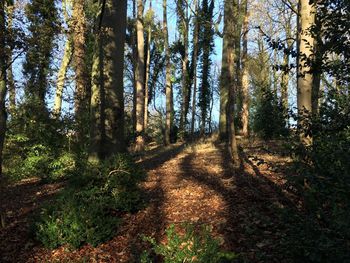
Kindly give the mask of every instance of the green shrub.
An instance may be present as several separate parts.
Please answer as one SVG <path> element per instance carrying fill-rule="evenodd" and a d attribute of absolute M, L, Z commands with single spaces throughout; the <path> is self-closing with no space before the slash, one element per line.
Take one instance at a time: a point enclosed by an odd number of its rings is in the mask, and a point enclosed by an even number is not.
<path fill-rule="evenodd" d="M 286 127 L 286 111 L 283 107 L 278 100 L 277 96 L 271 91 L 267 90 L 258 97 L 257 102 L 256 108 L 253 115 L 253 121 L 252 126 L 255 133 L 265 140 L 279 137 L 288 135 L 288 130 Z"/>
<path fill-rule="evenodd" d="M 71 153 L 63 153 L 63 154 L 54 159 L 49 165 L 49 168 L 51 172 L 50 174 L 50 178 L 51 180 L 55 180 L 61 178 L 66 178 L 70 176 L 74 171 L 76 167 L 76 160 L 75 156 Z"/>
<path fill-rule="evenodd" d="M 303 120 L 308 123 L 302 133 L 313 134 L 313 145 L 305 146 L 298 142 L 292 149 L 294 160 L 293 175 L 288 177 L 288 183 L 303 202 L 304 214 L 300 216 L 308 219 L 301 219 L 303 223 L 294 227 L 299 231 L 292 231 L 289 242 L 294 255 L 306 262 L 350 262 L 350 219 L 350 126 L 350 103 L 344 96 L 336 91 L 330 90 L 325 101 L 320 108 L 319 116 L 312 118 L 306 116 Z"/>
<path fill-rule="evenodd" d="M 159 256 L 161 256 L 165 263 L 199 262 L 208 263 L 231 262 L 238 256 L 231 252 L 224 252 L 220 250 L 219 240 L 213 238 L 210 233 L 209 227 L 203 226 L 198 232 L 193 225 L 186 224 L 184 229 L 185 231 L 184 235 L 178 234 L 175 230 L 175 226 L 171 225 L 166 231 L 167 239 L 167 244 L 157 244 L 155 239 L 148 237 L 144 237 L 144 240 L 150 242 L 153 247 L 154 252 Z M 149 254 L 146 250 L 141 257 L 141 262 L 153 262 Z"/>
<path fill-rule="evenodd" d="M 126 155 L 119 154 L 97 165 L 87 164 L 83 167 L 83 163 L 77 164 L 67 188 L 60 195 L 54 203 L 43 208 L 37 220 L 35 220 L 34 227 L 36 238 L 42 242 L 46 247 L 53 248 L 62 245 L 67 244 L 75 248 L 80 246 L 85 243 L 95 246 L 107 240 L 113 236 L 120 220 L 115 214 L 116 211 L 122 211 L 127 212 L 137 210 L 142 204 L 141 192 L 137 184 L 143 179 L 143 173 L 137 169 L 131 159 Z"/>

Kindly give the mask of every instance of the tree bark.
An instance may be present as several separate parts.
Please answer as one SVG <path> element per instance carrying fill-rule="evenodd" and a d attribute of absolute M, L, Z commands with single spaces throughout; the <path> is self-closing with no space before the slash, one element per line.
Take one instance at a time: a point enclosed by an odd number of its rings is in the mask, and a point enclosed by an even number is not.
<path fill-rule="evenodd" d="M 299 4 L 298 8 L 299 12 L 298 19 L 298 63 L 297 86 L 297 98 L 298 114 L 301 118 L 298 123 L 300 126 L 302 131 L 300 136 L 301 142 L 305 145 L 309 145 L 312 143 L 312 139 L 309 134 L 305 134 L 305 130 L 307 129 L 305 119 L 301 116 L 309 115 L 309 117 L 312 112 L 312 96 L 313 76 L 311 67 L 310 63 L 313 59 L 314 39 L 310 32 L 310 27 L 314 25 L 315 21 L 315 8 L 309 4 L 309 0 L 299 0 Z"/>
<path fill-rule="evenodd" d="M 66 40 L 63 57 L 61 63 L 57 78 L 56 92 L 55 94 L 54 103 L 53 114 L 55 118 L 59 118 L 61 114 L 62 102 L 62 97 L 66 76 L 67 71 L 72 58 L 72 45 L 68 35 L 68 39 Z"/>
<path fill-rule="evenodd" d="M 189 107 L 189 95 L 190 97 L 189 91 L 190 89 L 188 84 L 189 80 L 188 59 L 188 50 L 189 46 L 188 35 L 189 26 L 188 19 L 188 5 L 187 7 L 188 2 L 184 0 L 184 6 L 182 5 L 183 1 L 178 1 L 178 6 L 177 6 L 180 17 L 182 28 L 182 40 L 184 48 L 182 59 L 182 102 L 181 106 L 180 125 L 180 136 L 183 140 L 185 135 L 185 130 L 187 122 L 187 115 Z"/>
<path fill-rule="evenodd" d="M 248 137 L 249 133 L 248 127 L 249 125 L 249 90 L 248 69 L 247 65 L 248 53 L 248 22 L 249 18 L 248 7 L 248 1 L 245 1 L 244 13 L 243 30 L 243 48 L 241 64 L 242 69 L 241 74 L 242 72 L 242 79 L 241 83 L 242 87 L 242 134 L 244 137 Z"/>
<path fill-rule="evenodd" d="M 165 145 L 169 145 L 170 143 L 170 131 L 172 127 L 172 115 L 173 107 L 172 109 L 173 104 L 172 97 L 173 95 L 171 83 L 171 73 L 170 56 L 170 52 L 168 38 L 167 16 L 167 0 L 163 0 L 163 24 L 164 44 L 165 56 L 166 78 L 165 86 L 166 94 L 166 121 L 165 126 L 164 141 Z"/>
<path fill-rule="evenodd" d="M 73 43 L 74 47 L 73 54 L 74 65 L 75 75 L 75 114 L 77 125 L 77 136 L 78 144 L 84 143 L 87 133 L 86 125 L 88 118 L 90 90 L 88 69 L 86 53 L 87 54 L 86 44 L 85 46 L 87 29 L 86 20 L 84 6 L 85 0 L 74 0 L 73 3 L 72 21 L 73 25 Z"/>
<path fill-rule="evenodd" d="M 197 82 L 197 69 L 198 49 L 199 26 L 198 21 L 198 5 L 197 0 L 194 0 L 195 12 L 195 23 L 193 35 L 193 55 L 192 59 L 193 77 L 193 87 L 192 104 L 192 108 L 191 129 L 191 136 L 193 140 L 194 134 L 195 118 L 196 106 L 196 102 Z"/>
<path fill-rule="evenodd" d="M 236 60 L 236 55 L 237 49 L 235 49 L 235 45 L 237 42 L 237 37 L 240 37 L 237 32 L 238 13 L 239 8 L 238 3 L 234 0 L 226 0 L 224 4 L 224 41 L 222 67 L 222 74 L 221 78 L 223 87 L 221 88 L 228 91 L 227 114 L 226 112 L 227 119 L 227 123 L 228 141 L 229 151 L 235 168 L 238 168 L 240 165 L 240 161 L 235 133 L 234 114 L 234 105 L 236 86 L 235 79 L 236 73 L 234 67 L 237 65 Z"/>
<path fill-rule="evenodd" d="M 15 114 L 16 104 L 16 88 L 13 75 L 12 62 L 12 54 L 13 52 L 12 47 L 9 51 L 8 58 L 7 80 L 9 95 L 9 112 L 13 115 Z M 7 8 L 7 17 L 8 17 L 7 21 L 7 25 L 9 34 L 11 41 L 13 41 L 14 35 L 13 36 L 14 33 L 12 28 L 13 24 L 14 6 L 15 5 L 7 5 L 6 10 Z"/>
<path fill-rule="evenodd" d="M 145 81 L 144 85 L 145 85 L 144 91 L 145 89 L 144 104 L 144 128 L 145 132 L 147 130 L 148 122 L 148 114 L 149 94 L 149 84 L 148 86 L 150 71 L 150 49 L 151 41 L 152 37 L 151 24 L 148 26 L 147 39 L 147 47 L 146 51 L 147 51 L 145 67 L 146 70 L 145 75 Z M 150 10 L 152 10 L 152 1 L 150 1 Z"/>
<path fill-rule="evenodd" d="M 0 177 L 2 177 L 2 159 L 4 142 L 5 138 L 6 128 L 6 121 L 7 117 L 5 105 L 6 90 L 7 80 L 6 75 L 7 57 L 5 47 L 5 36 L 4 32 L 6 32 L 6 24 L 5 9 L 5 5 L 4 1 L 0 1 L 0 32 L 2 32 L 0 35 Z"/>
<path fill-rule="evenodd" d="M 137 51 L 138 57 L 137 55 L 136 74 L 136 134 L 135 151 L 142 151 L 144 148 L 144 101 L 144 86 L 145 67 L 144 44 L 144 37 L 143 14 L 143 0 L 137 0 L 137 19 L 136 23 L 137 39 Z"/>
<path fill-rule="evenodd" d="M 102 13 L 101 24 L 99 31 L 99 37 L 96 42 L 94 53 L 92 96 L 91 97 L 91 119 L 90 142 L 89 160 L 97 162 L 112 155 L 126 150 L 124 138 L 124 98 L 123 93 L 124 89 L 123 84 L 124 50 L 126 31 L 126 23 L 127 1 L 113 0 L 106 0 L 105 8 Z"/>

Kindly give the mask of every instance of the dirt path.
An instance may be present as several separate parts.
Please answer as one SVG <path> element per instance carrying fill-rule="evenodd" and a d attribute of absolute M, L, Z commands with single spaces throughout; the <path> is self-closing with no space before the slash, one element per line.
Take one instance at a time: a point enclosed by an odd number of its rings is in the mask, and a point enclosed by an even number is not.
<path fill-rule="evenodd" d="M 204 224 L 212 226 L 213 235 L 222 239 L 224 248 L 239 253 L 242 257 L 251 262 L 281 262 L 278 252 L 281 245 L 280 241 L 285 233 L 285 227 L 276 213 L 276 209 L 292 205 L 289 194 L 282 190 L 283 180 L 283 175 L 279 172 L 289 159 L 277 155 L 269 149 L 264 151 L 267 146 L 251 143 L 242 154 L 244 164 L 240 172 L 234 172 L 222 146 L 207 142 L 190 146 L 176 145 L 160 150 L 149 151 L 147 157 L 138 161 L 148 173 L 148 177 L 143 186 L 145 190 L 145 198 L 148 204 L 146 208 L 134 214 L 125 215 L 123 224 L 115 238 L 97 247 L 85 246 L 76 251 L 70 252 L 64 247 L 51 251 L 42 248 L 37 244 L 30 245 L 22 256 L 12 262 L 45 262 L 49 261 L 72 262 L 86 261 L 91 262 L 129 262 L 137 261 L 137 256 L 143 249 L 145 245 L 140 239 L 141 234 L 154 237 L 160 241 L 164 241 L 164 230 L 171 224 L 180 225 L 184 222 L 191 222 L 195 224 Z M 21 242 L 17 245 L 24 246 Z"/>

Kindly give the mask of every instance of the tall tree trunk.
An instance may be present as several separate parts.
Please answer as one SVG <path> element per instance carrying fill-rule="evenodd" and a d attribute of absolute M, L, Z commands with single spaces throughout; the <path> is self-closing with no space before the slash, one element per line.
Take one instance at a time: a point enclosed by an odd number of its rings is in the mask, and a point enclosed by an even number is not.
<path fill-rule="evenodd" d="M 5 105 L 6 89 L 7 81 L 6 74 L 7 60 L 7 56 L 5 48 L 5 36 L 4 32 L 6 32 L 6 24 L 5 9 L 5 5 L 4 1 L 0 1 L 0 32 L 2 32 L 0 35 L 0 177 L 2 177 L 2 163 L 3 147 L 5 138 L 6 128 L 6 117 L 7 117 Z"/>
<path fill-rule="evenodd" d="M 151 23 L 148 27 L 147 38 L 147 47 L 146 51 L 147 53 L 146 57 L 145 70 L 146 68 L 145 77 L 145 81 L 144 85 L 145 85 L 144 91 L 145 89 L 144 104 L 144 128 L 145 132 L 147 130 L 148 122 L 148 114 L 149 94 L 149 84 L 148 86 L 150 71 L 150 48 L 152 36 L 151 35 L 152 31 L 151 30 Z M 149 9 L 152 10 L 152 1 L 150 0 L 150 5 Z"/>
<path fill-rule="evenodd" d="M 234 31 L 234 23 L 232 15 L 233 7 L 230 5 L 233 5 L 233 0 L 224 0 L 224 28 L 223 37 L 222 60 L 222 65 L 220 81 L 220 105 L 219 128 L 219 136 L 222 141 L 228 139 L 228 125 L 227 121 L 228 117 L 228 108 L 229 92 L 230 86 L 232 81 L 230 79 L 229 64 L 230 56 L 232 55 L 233 49 L 231 41 L 233 41 L 233 37 L 232 35 Z"/>
<path fill-rule="evenodd" d="M 97 39 L 94 53 L 93 76 L 92 80 L 93 82 L 91 105 L 91 114 L 90 147 L 89 160 L 96 161 L 106 158 L 112 155 L 126 150 L 124 138 L 124 97 L 123 93 L 124 89 L 123 84 L 124 50 L 126 31 L 126 23 L 127 1 L 113 0 L 106 0 L 105 8 L 101 14 L 101 27 L 99 31 L 100 39 Z"/>
<path fill-rule="evenodd" d="M 133 0 L 132 3 L 133 24 L 133 30 L 131 33 L 132 56 L 133 76 L 133 99 L 132 120 L 133 130 L 136 134 L 136 110 L 137 100 L 136 102 L 137 97 L 136 82 L 137 68 L 136 70 L 137 64 L 137 55 L 138 57 L 137 50 L 137 32 L 136 27 L 137 15 L 136 4 L 136 0 Z"/>
<path fill-rule="evenodd" d="M 193 89 L 192 104 L 192 108 L 191 129 L 191 136 L 193 140 L 194 132 L 195 121 L 196 103 L 197 81 L 197 69 L 198 49 L 199 26 L 198 19 L 198 5 L 197 0 L 194 0 L 195 12 L 195 22 L 193 36 L 193 54 L 192 59 L 193 79 Z"/>
<path fill-rule="evenodd" d="M 189 26 L 188 19 L 188 1 L 178 1 L 178 6 L 177 6 L 180 17 L 182 28 L 182 40 L 184 48 L 182 59 L 182 100 L 180 120 L 180 136 L 183 140 L 185 135 L 185 130 L 187 122 L 187 116 L 189 105 L 189 95 L 190 97 L 189 90 L 190 88 L 188 84 L 189 80 L 188 59 L 188 50 L 189 46 L 188 35 Z M 184 2 L 184 5 L 180 4 Z"/>
<path fill-rule="evenodd" d="M 214 0 L 211 1 L 209 5 L 208 0 L 204 0 L 202 5 L 202 16 L 204 16 L 200 19 L 204 22 L 202 27 L 203 27 L 202 35 L 203 39 L 201 39 L 202 45 L 202 64 L 201 73 L 200 98 L 199 103 L 201 111 L 201 123 L 200 132 L 202 136 L 205 134 L 208 112 L 210 104 L 210 92 L 211 94 L 209 79 L 211 64 L 210 55 L 212 50 L 213 38 L 212 24 L 212 20 L 214 5 Z"/>
<path fill-rule="evenodd" d="M 321 70 L 320 68 L 322 64 L 322 57 L 321 52 L 322 54 L 321 48 L 322 38 L 320 34 L 320 30 L 321 26 L 317 18 L 317 16 L 315 13 L 315 23 L 317 31 L 318 32 L 313 32 L 316 34 L 316 38 L 314 40 L 314 48 L 313 52 L 314 54 L 314 58 L 312 68 L 313 77 L 312 90 L 312 115 L 314 116 L 318 116 L 319 110 L 320 87 L 321 81 Z M 316 11 L 316 8 L 313 8 L 314 11 Z"/>
<path fill-rule="evenodd" d="M 248 7 L 248 1 L 246 0 L 244 4 L 245 4 L 244 10 L 243 33 L 243 48 L 241 64 L 242 69 L 241 72 L 242 76 L 240 77 L 242 78 L 241 82 L 242 88 L 242 134 L 244 137 L 248 137 L 249 133 L 248 127 L 249 125 L 249 90 L 248 69 L 247 65 L 248 53 L 248 22 L 249 18 Z"/>
<path fill-rule="evenodd" d="M 90 115 L 90 136 L 89 155 L 88 160 L 93 163 L 97 163 L 104 158 L 102 150 L 102 147 L 105 143 L 105 113 L 104 115 L 105 107 L 104 85 L 103 72 L 103 52 L 102 47 L 101 32 L 95 32 L 95 38 L 93 58 L 91 84 L 91 92 Z"/>
<path fill-rule="evenodd" d="M 87 50 L 85 46 L 87 29 L 85 13 L 84 6 L 85 0 L 74 0 L 73 3 L 72 21 L 73 25 L 73 44 L 74 46 L 73 55 L 75 74 L 75 114 L 77 125 L 77 134 L 78 144 L 83 143 L 87 134 L 87 126 L 89 106 L 90 93 L 89 86 L 89 78 L 87 60 Z"/>
<path fill-rule="evenodd" d="M 289 52 L 292 50 L 293 42 L 292 38 L 291 25 L 291 18 L 289 18 L 285 25 L 285 32 L 287 40 L 287 52 L 284 53 L 283 62 L 283 69 L 281 77 L 281 104 L 283 108 L 284 114 L 286 117 L 286 124 L 289 125 L 288 111 L 289 107 L 288 96 L 289 76 L 289 72 L 290 72 L 289 68 L 290 56 Z"/>
<path fill-rule="evenodd" d="M 222 61 L 222 73 L 221 78 L 223 87 L 221 88 L 228 91 L 227 114 L 226 112 L 227 120 L 228 144 L 230 153 L 235 167 L 240 167 L 240 161 L 238 151 L 237 143 L 235 135 L 234 112 L 234 103 L 236 87 L 235 79 L 236 73 L 235 74 L 236 56 L 235 44 L 237 43 L 238 32 L 237 34 L 238 11 L 239 9 L 237 1 L 235 0 L 226 0 L 224 4 L 224 41 Z"/>
<path fill-rule="evenodd" d="M 311 71 L 310 63 L 313 59 L 314 39 L 310 33 L 310 29 L 315 23 L 315 8 L 309 2 L 309 0 L 299 0 L 299 4 L 298 8 L 299 12 L 298 21 L 298 58 L 297 91 L 297 102 L 299 118 L 307 113 L 309 116 L 312 112 L 312 97 L 313 75 Z M 301 135 L 301 140 L 303 144 L 308 145 L 312 144 L 312 140 L 311 135 L 305 134 L 306 124 L 305 120 L 301 117 L 299 124 L 302 130 Z"/>
<path fill-rule="evenodd" d="M 172 119 L 173 103 L 172 98 L 173 95 L 171 83 L 171 74 L 170 55 L 169 42 L 168 37 L 167 16 L 167 0 L 163 0 L 163 25 L 164 43 L 165 57 L 166 79 L 165 85 L 166 93 L 166 119 L 165 128 L 164 141 L 165 145 L 169 145 L 170 143 L 170 132 L 172 128 Z"/>
<path fill-rule="evenodd" d="M 13 75 L 12 62 L 12 55 L 13 51 L 12 48 L 11 48 L 7 58 L 8 58 L 7 80 L 9 95 L 9 111 L 12 115 L 15 114 L 16 104 L 16 89 Z M 7 14 L 7 24 L 9 35 L 12 42 L 14 38 L 14 33 L 12 28 L 13 26 L 14 6 L 15 5 L 8 5 L 6 6 Z"/>
<path fill-rule="evenodd" d="M 61 113 L 62 103 L 62 97 L 66 76 L 67 71 L 72 58 L 72 46 L 71 41 L 68 35 L 68 37 L 65 44 L 64 52 L 60 67 L 58 74 L 57 79 L 56 91 L 54 101 L 53 113 L 56 118 L 60 118 L 59 117 Z"/>
<path fill-rule="evenodd" d="M 137 37 L 137 51 L 138 57 L 137 55 L 136 74 L 136 135 L 135 150 L 139 151 L 143 150 L 144 146 L 144 101 L 144 86 L 145 67 L 144 44 L 144 37 L 143 14 L 143 0 L 137 0 L 137 19 L 136 23 Z"/>

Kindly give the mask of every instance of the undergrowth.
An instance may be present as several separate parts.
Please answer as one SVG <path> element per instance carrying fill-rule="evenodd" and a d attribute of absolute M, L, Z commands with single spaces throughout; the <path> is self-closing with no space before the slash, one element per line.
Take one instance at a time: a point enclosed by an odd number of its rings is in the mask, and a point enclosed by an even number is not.
<path fill-rule="evenodd" d="M 54 202 L 43 207 L 40 212 L 34 220 L 33 230 L 36 238 L 43 243 L 44 247 L 55 248 L 61 245 L 68 245 L 71 247 L 76 248 L 85 243 L 95 246 L 107 240 L 113 236 L 117 227 L 121 220 L 117 215 L 121 212 L 132 212 L 137 210 L 143 205 L 140 190 L 138 184 L 144 177 L 144 173 L 137 169 L 131 159 L 126 155 L 118 154 L 98 165 L 86 164 L 80 164 L 75 171 L 66 189 L 60 193 L 58 197 Z"/>
<path fill-rule="evenodd" d="M 144 251 L 140 260 L 143 263 L 159 262 L 172 263 L 194 262 L 211 263 L 218 263 L 231 262 L 238 257 L 235 253 L 222 251 L 220 248 L 220 240 L 213 238 L 210 232 L 210 228 L 206 226 L 196 229 L 194 225 L 188 224 L 184 224 L 184 234 L 177 233 L 175 227 L 173 224 L 166 230 L 167 244 L 158 243 L 154 238 L 144 236 L 143 240 L 149 242 L 152 247 L 151 251 Z"/>

